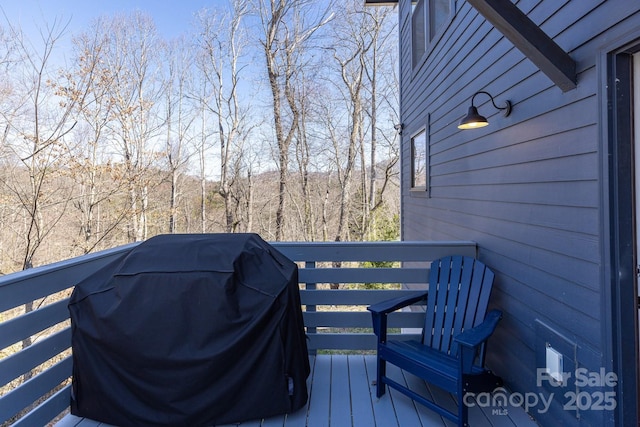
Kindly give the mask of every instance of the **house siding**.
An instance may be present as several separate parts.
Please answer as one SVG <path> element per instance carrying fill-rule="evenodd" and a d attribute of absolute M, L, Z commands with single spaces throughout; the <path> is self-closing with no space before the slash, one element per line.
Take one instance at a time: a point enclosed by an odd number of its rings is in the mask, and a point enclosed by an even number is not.
<path fill-rule="evenodd" d="M 565 358 L 593 372 L 610 365 L 610 341 L 603 279 L 605 234 L 603 223 L 603 156 L 606 150 L 601 121 L 606 71 L 596 67 L 604 46 L 619 38 L 622 42 L 640 23 L 640 2 L 624 0 L 594 1 L 516 1 L 517 6 L 572 57 L 577 65 L 577 88 L 563 93 L 556 85 L 465 1 L 455 1 L 455 16 L 435 45 L 430 47 L 426 61 L 413 68 L 411 56 L 410 1 L 403 0 L 399 7 L 401 58 L 401 115 L 404 126 L 402 157 L 402 239 L 407 240 L 472 240 L 478 243 L 480 259 L 496 270 L 497 278 L 492 304 L 504 311 L 504 319 L 491 343 L 488 362 L 516 392 L 537 392 L 536 368 L 543 367 L 544 346 L 550 341 L 566 349 Z M 561 405 L 567 400 L 558 392 L 549 413 L 531 413 L 544 425 L 612 425 L 613 411 L 565 411 Z M 429 165 L 428 192 L 410 191 L 410 137 L 428 124 Z M 491 126 L 473 131 L 459 131 L 456 125 L 469 106 L 472 94 L 480 89 L 491 93 L 500 107 L 508 99 L 514 104 L 511 115 L 505 118 L 481 95 L 475 100 L 481 114 L 487 115 Z"/>

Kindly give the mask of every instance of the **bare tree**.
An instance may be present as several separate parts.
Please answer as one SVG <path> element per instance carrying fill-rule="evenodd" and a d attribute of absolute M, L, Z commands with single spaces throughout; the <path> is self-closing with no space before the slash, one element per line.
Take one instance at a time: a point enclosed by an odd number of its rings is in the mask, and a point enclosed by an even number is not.
<path fill-rule="evenodd" d="M 111 237 L 126 217 L 126 210 L 122 209 L 118 211 L 109 207 L 109 201 L 123 192 L 123 186 L 114 174 L 113 162 L 108 156 L 108 148 L 114 135 L 110 128 L 114 113 L 114 99 L 109 93 L 115 77 L 111 69 L 103 66 L 103 58 L 111 37 L 109 24 L 104 18 L 95 21 L 90 31 L 82 33 L 74 38 L 74 53 L 69 71 L 63 73 L 55 85 L 59 94 L 67 101 L 74 104 L 74 112 L 79 122 L 68 145 L 70 153 L 66 170 L 67 174 L 75 183 L 75 192 L 72 199 L 72 204 L 78 217 L 79 237 L 73 244 L 79 247 L 83 253 L 89 253 L 97 247 L 107 247 L 108 243 L 117 244 L 117 240 L 109 242 L 107 239 Z"/>
<path fill-rule="evenodd" d="M 211 91 L 211 96 L 203 99 L 209 110 L 215 116 L 220 155 L 220 177 L 217 191 L 224 201 L 225 214 L 224 227 L 227 232 L 234 232 L 238 230 L 240 216 L 238 211 L 240 206 L 239 193 L 236 189 L 242 168 L 242 160 L 244 153 L 244 143 L 253 126 L 249 119 L 250 105 L 241 101 L 238 88 L 246 68 L 239 64 L 248 41 L 242 30 L 242 24 L 249 12 L 249 0 L 233 0 L 231 15 L 226 15 L 204 10 L 198 16 L 198 45 L 200 52 L 199 64 L 202 78 L 206 80 Z"/>
<path fill-rule="evenodd" d="M 266 68 L 272 100 L 274 132 L 277 149 L 279 175 L 278 204 L 276 215 L 276 227 L 275 240 L 282 240 L 284 234 L 289 162 L 289 152 L 294 138 L 299 128 L 301 111 L 295 96 L 296 80 L 300 75 L 300 70 L 305 64 L 305 54 L 313 35 L 331 20 L 330 8 L 319 9 L 319 5 L 309 0 L 259 0 L 259 10 L 262 21 L 263 37 L 261 41 L 266 61 Z"/>
<path fill-rule="evenodd" d="M 56 74 L 52 58 L 56 46 L 65 31 L 66 24 L 56 22 L 40 32 L 40 40 L 33 42 L 29 40 L 16 28 L 10 25 L 9 32 L 16 44 L 19 64 L 9 75 L 10 84 L 4 106 L 0 112 L 5 123 L 4 140 L 7 151 L 24 173 L 17 171 L 2 183 L 13 196 L 25 229 L 14 230 L 23 240 L 21 266 L 24 270 L 32 266 L 37 252 L 44 240 L 53 230 L 64 214 L 70 197 L 67 186 L 60 186 L 60 171 L 66 153 L 64 138 L 73 128 L 75 123 L 72 119 L 73 102 L 58 104 L 56 91 L 51 83 Z"/>
<path fill-rule="evenodd" d="M 11 72 L 18 61 L 17 50 L 17 46 L 9 31 L 0 26 L 0 111 L 9 112 L 12 108 L 10 99 L 14 90 L 11 80 Z M 0 124 L 0 182 L 7 182 L 11 175 L 9 166 L 11 155 L 11 151 L 7 145 L 9 138 L 11 128 L 7 120 L 7 115 L 3 115 L 3 120 Z M 9 228 L 14 212 L 12 207 L 13 203 L 9 203 L 12 197 L 4 194 L 7 188 L 0 186 L 0 229 L 4 230 Z M 5 238 L 0 241 L 0 261 L 7 259 L 16 258 L 13 254 L 13 249 L 18 245 L 13 245 Z M 0 262 L 0 274 L 5 274 L 13 270 L 13 266 L 8 266 L 6 262 Z"/>
<path fill-rule="evenodd" d="M 400 121 L 397 109 L 399 100 L 398 83 L 396 78 L 397 49 L 394 43 L 397 36 L 397 25 L 394 20 L 395 16 L 395 9 L 388 7 L 376 7 L 362 10 L 367 17 L 364 21 L 372 41 L 372 45 L 365 59 L 366 64 L 365 69 L 368 82 L 366 89 L 369 94 L 369 99 L 367 112 L 370 122 L 369 169 L 364 164 L 366 155 L 363 143 L 361 155 L 363 165 L 361 175 L 363 206 L 360 224 L 360 231 L 362 240 L 377 239 L 374 213 L 384 205 L 383 195 L 396 171 L 396 165 L 399 159 L 398 133 L 390 128 Z M 378 158 L 378 152 L 379 146 L 378 135 L 382 135 L 384 146 L 387 150 L 384 157 Z M 386 114 L 386 128 L 381 131 L 378 120 L 378 114 Z M 379 75 L 387 79 L 387 83 L 379 84 Z M 366 171 L 369 171 L 369 178 L 367 181 Z M 380 168 L 383 176 L 378 174 Z"/>
<path fill-rule="evenodd" d="M 10 82 L 7 86 L 6 94 L 0 114 L 5 124 L 3 140 L 13 169 L 1 182 L 15 208 L 13 215 L 14 221 L 11 231 L 15 233 L 21 253 L 19 263 L 22 269 L 28 269 L 36 264 L 36 256 L 46 240 L 52 236 L 65 212 L 71 195 L 70 189 L 60 176 L 66 153 L 64 139 L 75 125 L 71 116 L 73 103 L 58 104 L 57 94 L 51 83 L 56 73 L 52 56 L 66 28 L 66 23 L 55 22 L 41 31 L 39 40 L 33 42 L 25 37 L 20 30 L 9 24 L 9 34 L 15 42 L 17 61 L 16 66 L 6 74 Z M 25 312 L 31 312 L 35 307 L 36 301 L 24 304 Z M 30 346 L 33 342 L 30 336 L 21 341 L 23 348 Z M 30 379 L 31 373 L 23 375 L 23 380 Z"/>
<path fill-rule="evenodd" d="M 208 231 L 207 219 L 207 173 L 208 169 L 207 160 L 208 153 L 212 146 L 209 140 L 212 134 L 209 128 L 209 105 L 211 93 L 207 79 L 196 79 L 191 96 L 196 99 L 195 111 L 198 129 L 195 133 L 193 142 L 197 157 L 197 168 L 199 183 L 199 203 L 198 201 L 200 230 L 203 234 Z M 199 59 L 197 64 L 200 64 Z"/>
<path fill-rule="evenodd" d="M 190 132 L 196 117 L 187 94 L 189 89 L 188 85 L 191 78 L 191 67 L 193 56 L 190 48 L 183 37 L 168 43 L 165 50 L 168 73 L 165 94 L 165 125 L 166 129 L 165 158 L 167 164 L 170 184 L 168 229 L 170 233 L 176 233 L 176 219 L 178 208 L 179 187 L 183 172 L 189 159 L 190 155 L 187 151 L 191 136 Z"/>
<path fill-rule="evenodd" d="M 369 234 L 372 217 L 371 214 L 382 205 L 382 194 L 386 188 L 387 181 L 398 156 L 393 154 L 391 161 L 386 165 L 381 189 L 378 191 L 378 113 L 387 109 L 379 110 L 377 75 L 383 61 L 379 60 L 381 49 L 378 45 L 386 41 L 393 30 L 388 23 L 389 9 L 379 8 L 370 9 L 355 1 L 347 4 L 341 11 L 340 19 L 335 19 L 333 27 L 336 40 L 331 51 L 340 79 L 333 80 L 342 103 L 340 111 L 347 111 L 347 119 L 334 118 L 331 133 L 334 150 L 334 157 L 340 189 L 338 222 L 335 240 L 344 240 L 352 230 L 356 232 L 355 239 L 362 240 Z M 359 188 L 354 189 L 354 174 L 359 170 Z"/>
<path fill-rule="evenodd" d="M 299 193 L 293 193 L 291 199 L 296 208 L 300 227 L 294 231 L 296 238 L 311 241 L 319 239 L 328 240 L 324 234 L 318 234 L 320 228 L 327 232 L 328 222 L 324 221 L 324 227 L 319 223 L 323 220 L 320 207 L 327 201 L 327 193 L 332 181 L 332 171 L 323 160 L 322 153 L 326 148 L 327 140 L 321 136 L 326 133 L 318 128 L 321 126 L 318 116 L 326 105 L 336 105 L 328 101 L 326 88 L 317 82 L 317 77 L 322 67 L 321 63 L 315 63 L 300 71 L 301 78 L 297 81 L 296 96 L 300 112 L 300 118 L 295 139 L 295 166 L 297 166 L 297 178 L 299 186 Z M 317 180 L 320 175 L 326 175 L 326 180 Z"/>
<path fill-rule="evenodd" d="M 311 241 L 315 240 L 314 218 L 310 191 L 310 172 L 309 168 L 311 159 L 311 150 L 309 138 L 308 125 L 310 110 L 310 100 L 308 94 L 305 90 L 306 86 L 304 79 L 302 79 L 299 97 L 300 101 L 300 119 L 298 125 L 295 148 L 296 158 L 296 162 L 298 166 L 298 177 L 300 186 L 302 201 L 302 209 L 298 209 L 300 218 L 302 239 Z"/>
<path fill-rule="evenodd" d="M 366 56 L 373 43 L 365 28 L 364 22 L 366 15 L 350 8 L 345 8 L 344 19 L 335 22 L 340 28 L 336 32 L 342 36 L 333 49 L 333 57 L 338 68 L 342 85 L 340 89 L 345 102 L 344 106 L 348 112 L 346 139 L 346 148 L 341 147 L 342 134 L 332 137 L 340 187 L 340 195 L 338 219 L 338 226 L 335 236 L 336 241 L 345 240 L 347 231 L 349 207 L 351 201 L 351 183 L 358 153 L 364 137 L 364 104 L 363 93 L 366 82 L 365 78 Z"/>
<path fill-rule="evenodd" d="M 162 123 L 158 119 L 159 102 L 164 89 L 161 78 L 161 65 L 159 59 L 159 43 L 155 25 L 150 17 L 140 12 L 128 16 L 118 15 L 111 19 L 110 26 L 111 37 L 103 58 L 105 66 L 112 70 L 114 78 L 109 95 L 114 101 L 112 130 L 117 136 L 114 141 L 116 150 L 121 158 L 121 176 L 128 188 L 128 202 L 126 207 L 129 211 L 129 221 L 127 225 L 128 241 L 140 241 L 146 239 L 148 234 L 149 170 L 157 158 L 158 148 L 153 146 L 153 141 L 159 136 Z"/>

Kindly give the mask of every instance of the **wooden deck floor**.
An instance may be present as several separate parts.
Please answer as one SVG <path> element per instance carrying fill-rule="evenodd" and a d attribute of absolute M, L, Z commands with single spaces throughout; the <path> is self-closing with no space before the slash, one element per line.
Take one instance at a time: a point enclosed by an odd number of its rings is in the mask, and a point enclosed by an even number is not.
<path fill-rule="evenodd" d="M 311 358 L 312 373 L 308 381 L 310 396 L 308 404 L 302 409 L 295 413 L 263 420 L 241 423 L 241 427 L 297 427 L 361 427 L 425 427 L 456 426 L 452 422 L 446 420 L 394 390 L 389 391 L 379 400 L 375 395 L 375 357 L 359 355 L 323 355 Z M 538 425 L 519 407 L 497 408 L 482 408 L 475 406 L 470 409 L 470 425 L 474 427 L 486 426 L 505 427 L 534 427 Z M 389 365 L 388 372 L 396 381 L 407 384 L 411 388 L 427 394 L 441 404 L 455 408 L 456 403 L 452 396 L 440 390 L 427 386 L 424 382 Z M 56 424 L 56 427 L 110 427 L 109 425 L 69 415 Z"/>

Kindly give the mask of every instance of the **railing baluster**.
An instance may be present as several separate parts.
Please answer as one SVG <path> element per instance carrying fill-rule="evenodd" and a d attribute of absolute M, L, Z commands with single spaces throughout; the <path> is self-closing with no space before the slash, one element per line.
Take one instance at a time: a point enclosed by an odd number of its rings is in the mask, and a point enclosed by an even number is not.
<path fill-rule="evenodd" d="M 316 261 L 305 261 L 305 269 L 311 269 L 316 268 Z M 317 284 L 315 283 L 305 283 L 305 290 L 317 290 Z M 314 325 L 314 327 L 307 327 L 307 335 L 313 335 L 317 334 L 317 329 Z M 317 306 L 315 305 L 306 305 L 306 312 L 316 312 Z M 316 355 L 318 351 L 314 348 L 309 348 L 309 355 Z"/>

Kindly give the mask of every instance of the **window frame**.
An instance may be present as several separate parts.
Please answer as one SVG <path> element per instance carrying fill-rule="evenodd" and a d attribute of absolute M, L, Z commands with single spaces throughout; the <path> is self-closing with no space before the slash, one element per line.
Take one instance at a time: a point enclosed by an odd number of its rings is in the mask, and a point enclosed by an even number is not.
<path fill-rule="evenodd" d="M 425 62 L 430 53 L 441 38 L 446 29 L 451 23 L 456 12 L 455 7 L 457 3 L 453 0 L 447 0 L 449 4 L 449 11 L 448 15 L 437 29 L 433 29 L 431 23 L 431 13 L 433 9 L 433 0 L 411 0 L 410 30 L 411 38 L 411 51 L 412 67 L 415 71 Z M 422 34 L 424 38 L 421 43 L 424 47 L 423 51 L 418 54 L 416 43 L 416 35 L 414 31 L 416 25 L 415 21 L 417 20 L 416 11 L 422 11 Z"/>
<path fill-rule="evenodd" d="M 429 186 L 429 149 L 428 126 L 422 127 L 410 137 L 410 183 L 409 187 L 412 194 L 427 194 Z M 416 167 L 417 154 L 418 152 L 417 147 L 418 143 L 422 145 L 421 153 L 423 156 L 423 163 L 422 170 L 420 170 L 420 166 Z M 422 174 L 421 181 L 417 181 L 418 174 Z M 421 185 L 416 185 L 416 183 L 423 184 Z"/>

